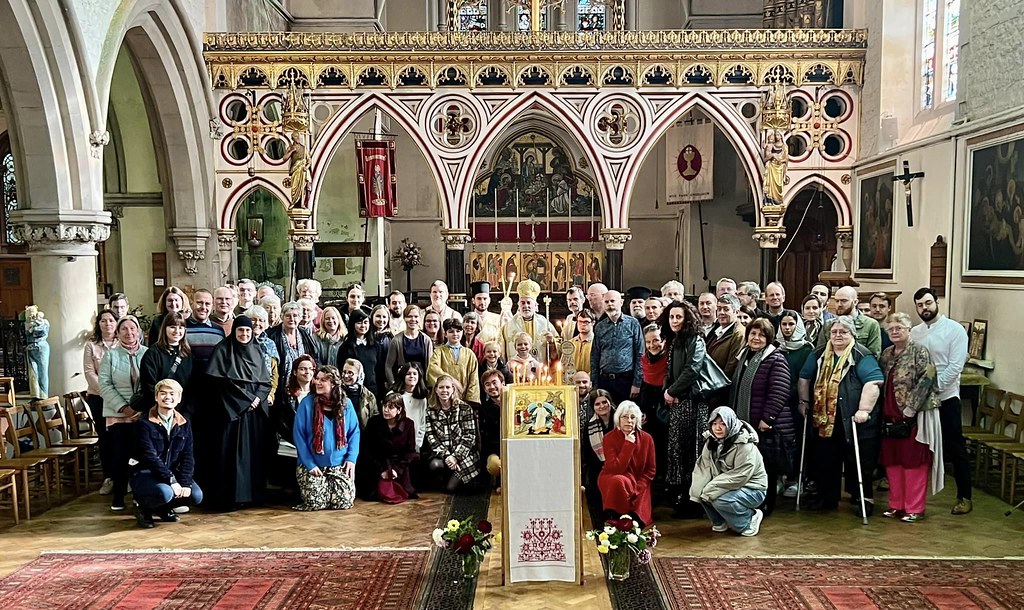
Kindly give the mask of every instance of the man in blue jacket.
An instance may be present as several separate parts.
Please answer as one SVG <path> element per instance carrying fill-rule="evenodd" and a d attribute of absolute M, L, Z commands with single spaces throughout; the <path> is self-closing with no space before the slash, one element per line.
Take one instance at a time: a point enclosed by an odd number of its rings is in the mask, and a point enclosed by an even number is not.
<path fill-rule="evenodd" d="M 202 491 L 193 479 L 194 466 L 192 429 L 190 423 L 176 409 L 181 400 L 182 386 L 174 380 L 165 378 L 154 386 L 156 403 L 136 424 L 135 462 L 131 483 L 136 505 L 135 514 L 139 526 L 143 528 L 154 528 L 153 514 L 158 515 L 163 522 L 179 522 L 179 517 L 174 511 L 174 507 L 200 504 L 202 500 Z"/>

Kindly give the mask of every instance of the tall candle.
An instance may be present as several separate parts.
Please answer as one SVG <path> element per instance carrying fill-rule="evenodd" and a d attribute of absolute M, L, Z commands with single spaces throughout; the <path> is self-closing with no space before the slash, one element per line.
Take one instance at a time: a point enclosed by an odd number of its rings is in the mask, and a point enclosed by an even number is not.
<path fill-rule="evenodd" d="M 521 239 L 520 232 L 520 213 L 519 196 L 519 192 L 517 189 L 516 194 L 516 239 L 518 243 Z"/>

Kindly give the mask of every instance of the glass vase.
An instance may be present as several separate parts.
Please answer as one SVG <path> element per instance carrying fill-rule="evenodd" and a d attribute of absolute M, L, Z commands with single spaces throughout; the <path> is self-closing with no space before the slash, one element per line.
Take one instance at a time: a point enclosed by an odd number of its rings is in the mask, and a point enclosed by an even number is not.
<path fill-rule="evenodd" d="M 630 565 L 631 559 L 629 550 L 625 545 L 618 548 L 611 550 L 607 553 L 607 576 L 609 580 L 615 580 L 619 581 L 628 579 L 630 575 Z"/>
<path fill-rule="evenodd" d="M 479 575 L 481 566 L 481 557 L 478 553 L 470 552 L 462 556 L 462 569 L 463 577 L 467 579 L 474 579 Z"/>

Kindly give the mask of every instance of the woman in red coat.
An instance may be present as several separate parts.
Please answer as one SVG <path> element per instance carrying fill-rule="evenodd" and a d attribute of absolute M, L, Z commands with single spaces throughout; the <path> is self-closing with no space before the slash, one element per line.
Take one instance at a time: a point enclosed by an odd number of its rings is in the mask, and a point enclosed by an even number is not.
<path fill-rule="evenodd" d="M 641 429 L 642 412 L 637 404 L 628 400 L 622 402 L 616 410 L 614 417 L 616 428 L 604 436 L 603 443 L 605 463 L 598 480 L 598 486 L 601 492 L 604 511 L 615 517 L 628 514 L 645 526 L 651 522 L 651 498 L 650 485 L 656 473 L 655 452 L 653 438 Z"/>

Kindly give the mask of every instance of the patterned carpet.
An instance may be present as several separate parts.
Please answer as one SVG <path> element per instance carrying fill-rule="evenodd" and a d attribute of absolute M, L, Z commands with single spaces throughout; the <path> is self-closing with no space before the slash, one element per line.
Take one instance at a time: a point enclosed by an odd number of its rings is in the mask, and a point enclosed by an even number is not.
<path fill-rule="evenodd" d="M 427 550 L 307 551 L 146 552 L 142 553 L 46 553 L 0 582 L 0 609 L 152 608 L 197 610 L 207 608 L 232 610 L 301 608 L 371 610 L 399 610 L 416 608 L 428 555 Z"/>
<path fill-rule="evenodd" d="M 733 559 L 662 558 L 655 560 L 660 579 L 671 607 L 677 610 L 703 609 L 730 610 L 872 610 L 876 609 L 907 610 L 1024 609 L 1024 561 L 1002 560 L 926 559 L 737 558 Z"/>

